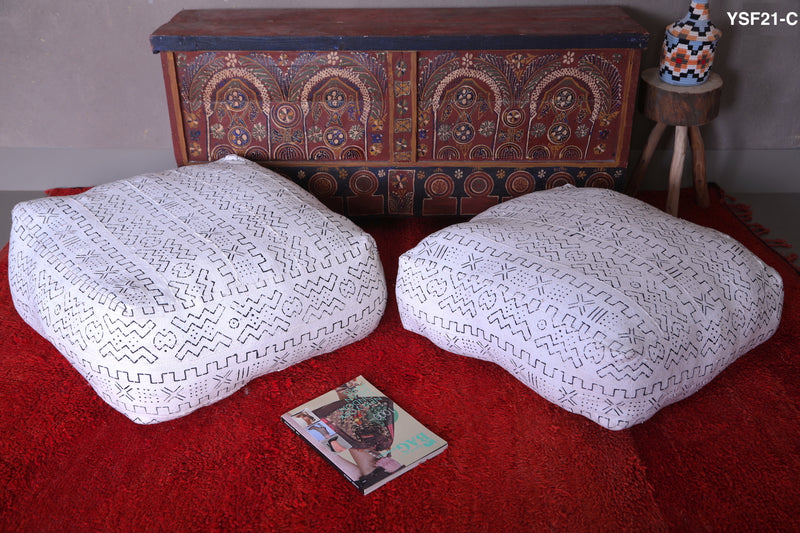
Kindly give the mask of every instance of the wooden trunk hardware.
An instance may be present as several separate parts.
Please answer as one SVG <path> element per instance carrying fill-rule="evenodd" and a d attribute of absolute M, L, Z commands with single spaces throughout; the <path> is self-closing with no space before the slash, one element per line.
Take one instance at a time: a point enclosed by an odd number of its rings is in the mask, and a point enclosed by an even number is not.
<path fill-rule="evenodd" d="M 161 54 L 176 158 L 179 165 L 212 160 L 234 152 L 272 167 L 304 186 L 334 210 L 349 215 L 471 215 L 512 196 L 563 184 L 622 188 L 628 163 L 629 143 L 641 54 L 649 35 L 619 7 L 603 7 L 272 10 L 268 9 L 184 10 L 150 36 L 153 51 Z"/>

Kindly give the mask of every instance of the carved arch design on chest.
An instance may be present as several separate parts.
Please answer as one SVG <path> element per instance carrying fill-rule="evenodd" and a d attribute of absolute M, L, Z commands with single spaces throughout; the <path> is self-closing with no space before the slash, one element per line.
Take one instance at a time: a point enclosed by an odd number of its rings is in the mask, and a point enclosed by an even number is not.
<path fill-rule="evenodd" d="M 597 147 L 600 138 L 608 134 L 607 128 L 615 119 L 621 106 L 623 85 L 619 70 L 613 62 L 597 54 L 578 55 L 576 51 L 556 52 L 531 50 L 514 52 L 452 52 L 421 54 L 419 81 L 420 144 L 429 146 L 422 151 L 434 159 L 456 159 L 468 160 L 489 156 L 495 159 L 541 159 L 541 153 L 547 153 L 547 159 L 583 159 L 603 153 Z"/>
<path fill-rule="evenodd" d="M 561 65 L 544 70 L 538 75 L 533 77 L 522 92 L 529 107 L 529 124 L 525 148 L 529 151 L 542 144 L 535 137 L 543 135 L 549 150 L 562 159 L 577 159 L 590 158 L 592 145 L 605 135 L 603 128 L 609 126 L 619 113 L 623 89 L 622 78 L 616 66 L 610 61 L 597 54 L 587 54 L 574 61 L 574 54 L 567 52 L 560 61 Z M 584 146 L 575 146 L 578 141 Z"/>
<path fill-rule="evenodd" d="M 233 53 L 224 54 L 202 53 L 180 63 L 182 92 L 185 107 L 202 114 L 206 122 L 205 133 L 205 150 L 211 160 L 234 153 L 257 159 L 265 159 L 292 154 L 291 159 L 368 159 L 370 155 L 379 155 L 386 115 L 385 95 L 388 87 L 385 54 L 364 52 L 330 53 L 311 52 Z"/>
<path fill-rule="evenodd" d="M 266 141 L 266 159 L 272 154 L 271 137 L 265 133 L 270 130 L 270 115 L 272 100 L 268 88 L 249 70 L 237 67 L 229 67 L 214 73 L 205 83 L 202 93 L 202 102 L 206 120 L 209 126 L 206 130 L 206 151 L 216 159 L 235 153 L 242 155 L 252 152 L 253 144 L 261 144 L 257 141 Z"/>

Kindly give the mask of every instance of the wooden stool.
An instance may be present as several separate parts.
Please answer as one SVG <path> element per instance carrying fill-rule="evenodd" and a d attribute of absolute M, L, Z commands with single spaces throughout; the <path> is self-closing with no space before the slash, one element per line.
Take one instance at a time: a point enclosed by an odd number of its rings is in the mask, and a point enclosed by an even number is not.
<path fill-rule="evenodd" d="M 668 197 L 665 210 L 673 216 L 677 215 L 679 194 L 687 143 L 687 133 L 690 140 L 693 160 L 693 177 L 697 204 L 706 208 L 709 204 L 709 198 L 706 177 L 705 147 L 698 127 L 712 121 L 718 114 L 722 83 L 721 76 L 712 72 L 705 83 L 694 86 L 679 86 L 668 84 L 659 78 L 657 68 L 651 68 L 644 71 L 641 76 L 642 82 L 640 98 L 641 113 L 656 123 L 648 138 L 639 162 L 625 191 L 632 196 L 636 194 L 658 143 L 667 126 L 675 126 L 674 150 L 670 167 Z"/>

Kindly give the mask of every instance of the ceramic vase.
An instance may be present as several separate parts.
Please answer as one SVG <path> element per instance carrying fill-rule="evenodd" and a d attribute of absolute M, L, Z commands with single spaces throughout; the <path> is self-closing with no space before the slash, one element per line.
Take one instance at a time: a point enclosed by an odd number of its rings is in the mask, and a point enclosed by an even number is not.
<path fill-rule="evenodd" d="M 674 23 L 667 26 L 661 52 L 659 75 L 662 80 L 668 83 L 676 85 L 689 86 L 701 84 L 706 81 L 712 65 L 717 43 L 722 33 L 710 20 L 709 0 L 691 0 L 688 12 L 684 17 Z"/>

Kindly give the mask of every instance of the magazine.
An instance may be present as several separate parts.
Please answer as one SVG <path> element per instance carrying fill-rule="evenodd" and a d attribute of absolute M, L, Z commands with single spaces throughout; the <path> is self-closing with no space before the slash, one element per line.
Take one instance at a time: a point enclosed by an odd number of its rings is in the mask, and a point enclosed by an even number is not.
<path fill-rule="evenodd" d="M 309 442 L 355 486 L 366 495 L 424 461 L 444 451 L 448 445 L 445 441 L 415 419 L 361 376 L 352 380 L 282 415 L 282 420 L 299 435 Z"/>

